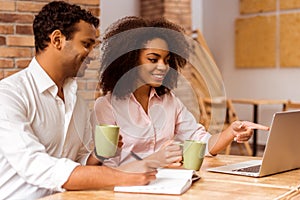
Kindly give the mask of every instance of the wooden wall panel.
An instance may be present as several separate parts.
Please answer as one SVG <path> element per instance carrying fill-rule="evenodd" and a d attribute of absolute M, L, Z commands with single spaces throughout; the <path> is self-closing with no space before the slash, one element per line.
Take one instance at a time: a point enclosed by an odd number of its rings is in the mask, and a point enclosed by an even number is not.
<path fill-rule="evenodd" d="M 270 68 L 275 67 L 276 61 L 275 57 L 276 55 L 275 49 L 276 41 L 276 18 L 273 16 L 257 16 L 252 18 L 240 19 L 236 19 L 235 42 L 235 60 L 237 68 L 249 68 L 266 67 Z"/>

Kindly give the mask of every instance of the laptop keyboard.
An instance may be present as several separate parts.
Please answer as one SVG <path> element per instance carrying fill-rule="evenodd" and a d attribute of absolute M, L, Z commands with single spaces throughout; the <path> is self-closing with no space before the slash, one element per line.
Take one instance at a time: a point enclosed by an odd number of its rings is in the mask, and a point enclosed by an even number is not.
<path fill-rule="evenodd" d="M 248 167 L 237 169 L 232 170 L 232 171 L 243 172 L 251 172 L 256 173 L 254 172 L 259 172 L 261 165 L 257 165 Z"/>

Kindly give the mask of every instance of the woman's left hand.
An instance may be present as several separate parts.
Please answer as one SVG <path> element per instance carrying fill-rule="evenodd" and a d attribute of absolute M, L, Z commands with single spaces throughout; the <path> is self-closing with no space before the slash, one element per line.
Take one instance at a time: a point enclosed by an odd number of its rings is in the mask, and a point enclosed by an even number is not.
<path fill-rule="evenodd" d="M 269 127 L 251 122 L 247 121 L 236 121 L 231 124 L 232 129 L 232 133 L 234 137 L 234 139 L 233 140 L 239 143 L 241 143 L 245 142 L 249 140 L 253 134 L 253 129 L 268 130 L 269 130 Z"/>
<path fill-rule="evenodd" d="M 160 150 L 156 152 L 145 158 L 147 160 L 155 160 L 159 161 L 161 167 L 172 166 L 176 166 L 180 165 L 180 161 L 182 160 L 182 151 L 181 147 L 177 143 L 173 143 L 173 141 L 168 141 Z"/>

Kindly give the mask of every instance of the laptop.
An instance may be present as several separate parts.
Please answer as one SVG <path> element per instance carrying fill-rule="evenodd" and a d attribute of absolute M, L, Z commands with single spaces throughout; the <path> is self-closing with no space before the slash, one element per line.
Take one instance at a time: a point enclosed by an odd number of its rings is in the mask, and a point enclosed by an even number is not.
<path fill-rule="evenodd" d="M 228 165 L 211 168 L 206 169 L 211 172 L 216 172 L 247 176 L 256 177 L 261 177 L 286 171 L 298 168 L 300 168 L 300 110 L 295 110 L 293 111 L 278 112 L 273 115 L 273 117 L 267 141 L 262 159 L 258 160 L 252 160 Z"/>

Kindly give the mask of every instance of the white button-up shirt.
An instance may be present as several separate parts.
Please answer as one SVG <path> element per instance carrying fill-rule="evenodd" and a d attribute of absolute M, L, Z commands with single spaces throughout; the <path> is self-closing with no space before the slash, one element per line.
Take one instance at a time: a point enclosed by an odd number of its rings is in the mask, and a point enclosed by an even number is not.
<path fill-rule="evenodd" d="M 89 121 L 89 112 L 84 100 L 76 96 L 77 86 L 75 79 L 69 79 L 65 82 L 64 89 L 65 102 L 57 96 L 58 88 L 52 80 L 37 62 L 34 57 L 29 66 L 20 72 L 0 81 L 0 199 L 34 199 L 59 191 L 63 191 L 62 186 L 68 179 L 75 167 L 81 164 L 85 164 L 93 146 L 91 129 Z"/>

